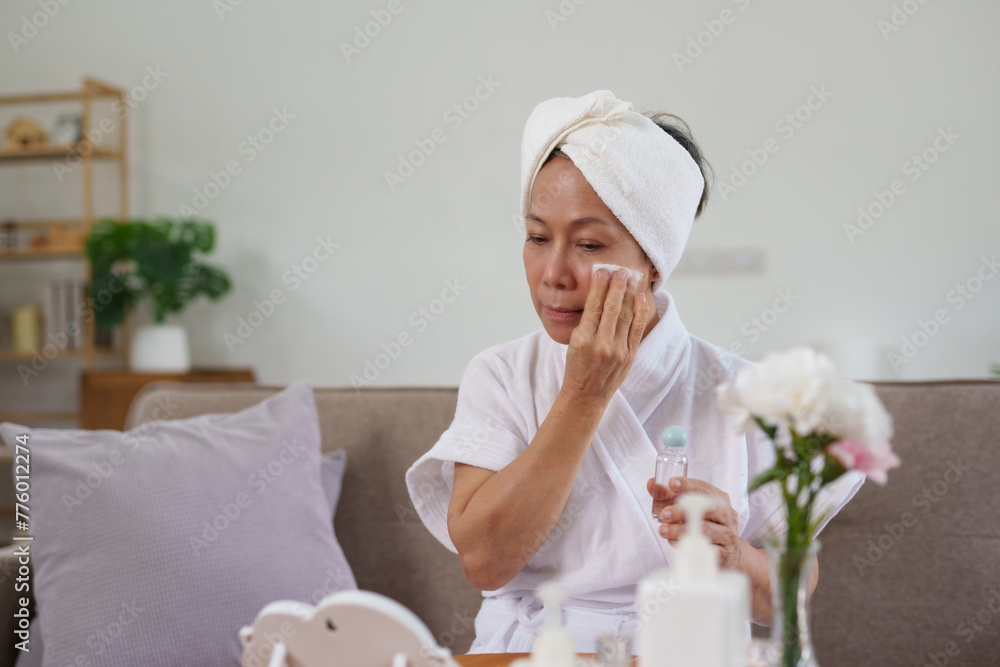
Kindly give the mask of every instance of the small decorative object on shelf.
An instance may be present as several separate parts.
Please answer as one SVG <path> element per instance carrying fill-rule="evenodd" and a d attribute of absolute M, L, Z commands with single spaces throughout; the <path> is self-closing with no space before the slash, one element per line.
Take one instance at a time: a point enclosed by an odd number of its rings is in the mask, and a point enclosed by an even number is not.
<path fill-rule="evenodd" d="M 0 250 L 12 250 L 18 248 L 17 233 L 17 224 L 12 220 L 5 220 L 2 226 L 2 231 L 0 231 Z"/>
<path fill-rule="evenodd" d="M 887 471 L 901 464 L 891 448 L 892 421 L 871 385 L 837 378 L 832 361 L 808 348 L 800 348 L 768 355 L 758 364 L 739 373 L 734 382 L 723 383 L 716 389 L 720 410 L 729 415 L 740 433 L 759 426 L 775 446 L 775 464 L 748 485 L 751 492 L 766 484 L 780 484 L 786 510 L 787 532 L 783 542 L 768 545 L 772 563 L 773 619 L 771 636 L 783 667 L 817 665 L 808 632 L 808 594 L 813 562 L 820 545 L 815 541 L 816 531 L 828 517 L 814 515 L 814 506 L 821 489 L 851 470 L 859 471 L 878 484 L 887 483 Z"/>
<path fill-rule="evenodd" d="M 81 118 L 79 113 L 65 113 L 59 115 L 56 119 L 54 128 L 52 134 L 52 139 L 56 144 L 71 145 L 75 144 L 83 139 L 81 131 Z"/>
<path fill-rule="evenodd" d="M 243 667 L 263 665 L 271 667 L 323 667 L 333 664 L 363 667 L 458 667 L 449 650 L 438 645 L 426 625 L 409 609 L 392 599 L 374 592 L 358 590 L 338 592 L 326 597 L 316 607 L 296 601 L 279 601 L 268 604 L 259 612 L 252 626 L 245 627 L 238 633 L 243 646 Z"/>
<path fill-rule="evenodd" d="M 41 314 L 38 304 L 28 303 L 14 308 L 12 312 L 13 340 L 13 346 L 16 351 L 23 352 L 30 352 L 40 347 L 41 335 Z"/>
<path fill-rule="evenodd" d="M 44 128 L 32 119 L 21 117 L 17 117 L 5 129 L 7 140 L 7 149 L 20 150 L 42 147 L 48 142 L 48 136 Z"/>
<path fill-rule="evenodd" d="M 131 348 L 130 369 L 137 372 L 187 372 L 190 368 L 186 329 L 178 325 L 166 324 L 168 315 L 180 312 L 202 293 L 214 301 L 230 290 L 231 283 L 226 271 L 195 260 L 195 253 L 209 253 L 214 247 L 215 231 L 212 222 L 160 218 L 150 221 L 138 219 L 120 223 L 107 219 L 97 222 L 86 241 L 86 251 L 93 268 L 91 293 L 96 325 L 111 329 L 122 322 L 127 314 L 144 301 L 150 306 L 156 324 L 137 327 Z"/>

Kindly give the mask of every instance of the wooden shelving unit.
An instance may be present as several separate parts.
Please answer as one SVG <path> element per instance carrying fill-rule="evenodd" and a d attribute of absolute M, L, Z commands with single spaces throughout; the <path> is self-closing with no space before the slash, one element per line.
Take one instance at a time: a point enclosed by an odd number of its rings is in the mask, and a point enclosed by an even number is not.
<path fill-rule="evenodd" d="M 0 162 L 9 161 L 23 161 L 43 159 L 56 159 L 73 157 L 78 155 L 81 159 L 96 158 L 120 158 L 125 156 L 123 151 L 102 148 L 95 146 L 88 156 L 84 156 L 81 146 L 84 142 L 79 145 L 48 145 L 39 148 L 13 149 L 0 150 Z M 5 99 L 13 99 L 9 97 L 0 99 L 0 104 L 3 104 Z"/>
<path fill-rule="evenodd" d="M 100 215 L 123 221 L 128 218 L 127 113 L 112 115 L 113 131 L 100 132 L 101 137 L 112 136 L 117 139 L 116 146 L 90 140 L 95 123 L 95 105 L 119 103 L 118 109 L 125 109 L 128 101 L 122 89 L 90 77 L 84 77 L 78 90 L 0 96 L 0 112 L 19 106 L 29 107 L 42 104 L 61 104 L 80 116 L 80 141 L 69 144 L 48 144 L 27 148 L 9 147 L 4 137 L 0 136 L 0 170 L 55 160 L 72 159 L 79 165 L 83 186 L 81 213 L 80 217 L 66 218 L 39 217 L 12 221 L 17 233 L 50 231 L 59 227 L 76 231 L 79 238 L 85 238 L 95 224 L 95 162 L 105 162 L 117 165 L 118 215 Z M 50 247 L 0 248 L 0 283 L 5 280 L 4 273 L 11 269 L 3 264 L 60 259 L 80 259 L 83 264 L 85 284 L 89 286 L 85 298 L 85 313 L 91 308 L 89 287 L 92 277 L 92 269 L 81 244 Z M 87 370 L 95 369 L 95 360 L 120 359 L 123 367 L 127 364 L 132 319 L 129 315 L 121 329 L 121 345 L 109 348 L 95 347 L 94 318 L 84 318 L 84 347 L 79 349 L 61 349 L 49 361 L 82 359 Z M 0 419 L 23 422 L 80 420 L 80 409 L 75 412 L 0 411 Z M 0 349 L 0 364 L 35 358 L 35 353 Z M 4 212 L 0 203 L 0 221 L 10 225 Z M 0 202 L 9 195 L 0 192 Z"/>

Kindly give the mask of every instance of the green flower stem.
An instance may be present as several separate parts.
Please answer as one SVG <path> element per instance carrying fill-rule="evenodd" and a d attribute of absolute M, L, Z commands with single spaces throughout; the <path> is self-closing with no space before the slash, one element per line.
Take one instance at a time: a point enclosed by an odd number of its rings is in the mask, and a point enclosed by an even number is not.
<path fill-rule="evenodd" d="M 798 593 L 801 582 L 802 572 L 813 538 L 811 519 L 812 508 L 818 491 L 814 484 L 815 476 L 807 460 L 792 468 L 794 474 L 787 475 L 782 479 L 783 495 L 787 510 L 788 524 L 784 553 L 780 554 L 777 571 L 781 609 L 781 619 L 782 667 L 797 667 L 802 651 L 799 623 Z M 805 451 L 805 444 L 793 430 L 792 436 L 795 451 Z M 795 478 L 796 488 L 793 493 L 789 487 L 789 478 Z"/>
<path fill-rule="evenodd" d="M 780 482 L 786 510 L 788 529 L 782 549 L 772 541 L 775 548 L 772 585 L 776 591 L 774 616 L 771 639 L 782 642 L 782 666 L 796 667 L 802 658 L 804 641 L 808 641 L 806 621 L 799 616 L 798 595 L 804 569 L 807 565 L 805 559 L 810 558 L 817 528 L 822 517 L 815 521 L 812 515 L 815 502 L 821 487 L 839 478 L 846 470 L 837 458 L 828 453 L 827 447 L 838 440 L 838 436 L 827 433 L 800 435 L 793 428 L 789 429 L 791 443 L 787 450 L 778 443 L 778 427 L 754 415 L 754 420 L 774 445 L 776 458 L 772 467 L 757 474 L 747 487 L 749 493 L 769 483 Z M 813 462 L 823 464 L 821 470 L 813 471 Z M 796 486 L 793 492 L 790 487 L 793 481 Z"/>
<path fill-rule="evenodd" d="M 781 602 L 782 662 L 783 667 L 795 667 L 802 652 L 799 643 L 797 594 L 800 575 L 800 561 L 797 554 L 801 546 L 802 533 L 800 527 L 802 517 L 797 497 L 801 491 L 801 479 L 797 480 L 797 488 L 794 494 L 789 490 L 788 477 L 784 481 L 784 496 L 788 517 L 788 528 L 784 553 L 779 556 L 778 573 Z"/>

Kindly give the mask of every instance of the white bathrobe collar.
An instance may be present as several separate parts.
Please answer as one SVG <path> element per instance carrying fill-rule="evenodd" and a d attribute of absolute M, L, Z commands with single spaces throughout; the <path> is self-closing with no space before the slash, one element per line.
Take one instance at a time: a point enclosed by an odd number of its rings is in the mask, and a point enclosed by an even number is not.
<path fill-rule="evenodd" d="M 671 295 L 664 289 L 654 293 L 659 320 L 640 345 L 631 369 L 620 389 L 641 422 L 645 422 L 655 409 L 686 374 L 691 350 L 690 337 L 679 316 Z"/>

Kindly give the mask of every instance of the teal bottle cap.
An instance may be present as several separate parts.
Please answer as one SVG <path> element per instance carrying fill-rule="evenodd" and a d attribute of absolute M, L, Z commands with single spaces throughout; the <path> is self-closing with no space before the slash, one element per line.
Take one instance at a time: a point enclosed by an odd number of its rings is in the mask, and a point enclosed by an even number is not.
<path fill-rule="evenodd" d="M 684 447 L 687 443 L 688 439 L 688 435 L 684 428 L 675 425 L 669 427 L 664 430 L 661 439 L 663 446 L 668 447 Z"/>

